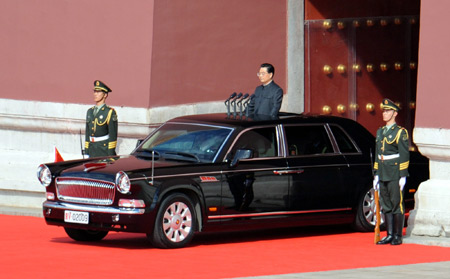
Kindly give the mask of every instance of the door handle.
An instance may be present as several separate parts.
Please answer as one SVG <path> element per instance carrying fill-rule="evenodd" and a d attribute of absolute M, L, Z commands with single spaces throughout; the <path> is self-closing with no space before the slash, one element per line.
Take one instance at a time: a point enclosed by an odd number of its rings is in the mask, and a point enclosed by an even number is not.
<path fill-rule="evenodd" d="M 294 174 L 300 174 L 304 172 L 303 168 L 298 170 L 274 170 L 273 173 L 277 175 Z"/>

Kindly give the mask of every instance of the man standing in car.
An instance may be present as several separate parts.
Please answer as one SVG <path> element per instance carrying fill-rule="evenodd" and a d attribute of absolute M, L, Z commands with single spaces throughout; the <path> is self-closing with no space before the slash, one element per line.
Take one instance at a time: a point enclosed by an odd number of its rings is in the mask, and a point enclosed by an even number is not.
<path fill-rule="evenodd" d="M 87 112 L 86 119 L 85 146 L 85 154 L 91 157 L 111 156 L 116 155 L 115 149 L 117 145 L 117 141 L 118 121 L 116 111 L 112 108 L 106 105 L 106 99 L 112 90 L 104 83 L 98 80 L 94 81 L 94 96 L 95 106 L 91 107 Z"/>
<path fill-rule="evenodd" d="M 274 68 L 272 64 L 265 63 L 260 66 L 260 70 L 257 74 L 262 85 L 258 86 L 255 90 L 254 94 L 248 105 L 248 111 L 250 115 L 257 116 L 268 116 L 272 118 L 276 118 L 281 107 L 283 96 L 283 90 L 273 81 L 274 75 Z"/>
<path fill-rule="evenodd" d="M 409 158 L 409 146 L 408 133 L 406 129 L 397 125 L 395 119 L 398 114 L 399 108 L 395 103 L 388 99 L 384 99 L 382 104 L 383 114 L 383 120 L 387 124 L 383 127 L 379 128 L 376 135 L 376 152 L 374 168 L 375 174 L 373 185 L 376 190 L 380 189 L 380 202 L 385 218 L 387 236 L 376 243 L 378 244 L 388 244 L 397 245 L 402 244 L 402 239 L 404 223 L 404 212 L 403 189 L 406 183 L 406 177 L 408 176 Z"/>

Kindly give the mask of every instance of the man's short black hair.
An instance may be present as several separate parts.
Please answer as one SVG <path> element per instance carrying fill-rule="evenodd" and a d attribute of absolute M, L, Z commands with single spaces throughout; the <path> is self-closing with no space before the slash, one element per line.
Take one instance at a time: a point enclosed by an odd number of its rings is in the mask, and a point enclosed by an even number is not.
<path fill-rule="evenodd" d="M 267 68 L 267 71 L 269 74 L 272 73 L 274 77 L 274 74 L 275 70 L 273 65 L 268 63 L 264 63 L 259 67 L 263 68 Z"/>

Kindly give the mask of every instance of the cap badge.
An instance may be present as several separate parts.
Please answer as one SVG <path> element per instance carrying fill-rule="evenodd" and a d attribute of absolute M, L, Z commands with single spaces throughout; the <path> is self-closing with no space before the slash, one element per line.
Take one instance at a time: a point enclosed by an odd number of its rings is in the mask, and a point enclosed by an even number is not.
<path fill-rule="evenodd" d="M 100 85 L 99 81 L 96 81 L 96 86 L 99 86 Z"/>

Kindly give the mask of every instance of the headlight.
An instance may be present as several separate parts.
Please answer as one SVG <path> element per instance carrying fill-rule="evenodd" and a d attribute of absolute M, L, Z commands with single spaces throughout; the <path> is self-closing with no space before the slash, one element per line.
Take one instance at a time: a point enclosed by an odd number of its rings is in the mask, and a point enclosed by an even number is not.
<path fill-rule="evenodd" d="M 116 179 L 115 181 L 117 189 L 120 193 L 125 194 L 129 193 L 130 191 L 131 186 L 129 176 L 128 178 L 127 174 L 122 171 L 121 171 L 116 174 Z"/>
<path fill-rule="evenodd" d="M 45 165 L 41 164 L 38 168 L 37 175 L 38 179 L 42 185 L 46 187 L 50 185 L 52 180 L 52 177 L 50 169 Z"/>

